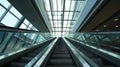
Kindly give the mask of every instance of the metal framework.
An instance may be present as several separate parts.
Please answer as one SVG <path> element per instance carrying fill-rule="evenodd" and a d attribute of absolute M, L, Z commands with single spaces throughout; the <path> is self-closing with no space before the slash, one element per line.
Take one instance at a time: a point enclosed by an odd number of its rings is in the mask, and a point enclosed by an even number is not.
<path fill-rule="evenodd" d="M 88 1 L 89 0 L 48 0 L 50 1 L 44 0 L 45 8 L 47 9 L 45 9 L 47 14 L 49 15 L 47 15 L 51 24 L 52 29 L 53 33 L 54 33 L 59 36 L 63 36 L 67 33 L 71 32 L 73 27 L 74 27 L 81 14 L 85 7 Z M 65 29 L 65 30 L 62 29 L 66 28 Z"/>

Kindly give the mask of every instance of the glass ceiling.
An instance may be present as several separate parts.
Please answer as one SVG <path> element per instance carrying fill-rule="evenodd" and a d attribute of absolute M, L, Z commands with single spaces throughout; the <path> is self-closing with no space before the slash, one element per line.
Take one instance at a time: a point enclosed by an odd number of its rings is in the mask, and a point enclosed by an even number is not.
<path fill-rule="evenodd" d="M 48 17 L 49 22 L 50 20 L 50 26 L 51 24 L 52 31 L 54 35 L 55 36 L 60 37 L 65 35 L 66 34 L 67 34 L 72 31 L 72 29 L 75 25 L 80 16 L 81 16 L 82 12 L 86 6 L 86 4 L 90 1 L 94 1 L 94 2 L 97 0 L 44 0 L 44 6 L 46 13 Z M 41 0 L 36 0 L 36 4 L 37 3 Z M 90 10 L 92 8 L 89 8 L 89 12 Z M 40 3 L 39 6 L 40 8 Z M 91 5 L 93 5 L 92 3 Z"/>

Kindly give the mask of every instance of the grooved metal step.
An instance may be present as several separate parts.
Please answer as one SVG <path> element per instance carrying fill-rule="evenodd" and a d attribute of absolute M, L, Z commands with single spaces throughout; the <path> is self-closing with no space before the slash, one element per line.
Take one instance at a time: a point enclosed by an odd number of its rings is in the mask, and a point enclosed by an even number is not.
<path fill-rule="evenodd" d="M 46 67 L 75 67 L 77 66 L 71 65 L 49 65 Z"/>
<path fill-rule="evenodd" d="M 66 65 L 71 64 L 69 65 L 73 64 L 73 60 L 71 59 L 61 59 L 57 58 L 59 59 L 50 59 L 49 64 L 59 64 L 63 65 L 68 64 Z"/>
<path fill-rule="evenodd" d="M 23 63 L 13 62 L 10 64 L 10 67 L 23 67 L 27 64 L 25 63 Z"/>
<path fill-rule="evenodd" d="M 56 46 L 53 52 L 48 61 L 46 65 L 46 67 L 76 67 L 75 63 L 71 57 L 71 56 L 66 47 L 64 44 L 56 44 Z"/>

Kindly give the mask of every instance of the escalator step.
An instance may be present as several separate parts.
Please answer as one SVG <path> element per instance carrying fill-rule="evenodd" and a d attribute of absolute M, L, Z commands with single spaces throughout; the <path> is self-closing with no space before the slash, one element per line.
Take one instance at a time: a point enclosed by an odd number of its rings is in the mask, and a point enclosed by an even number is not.
<path fill-rule="evenodd" d="M 54 57 L 55 58 L 70 58 L 70 54 L 54 54 L 53 53 L 52 58 Z"/>
<path fill-rule="evenodd" d="M 73 64 L 73 60 L 71 59 L 50 59 L 49 62 L 49 64 L 64 64 L 62 65 L 67 64 Z"/>
<path fill-rule="evenodd" d="M 52 54 L 68 54 L 68 52 L 55 52 Z"/>
<path fill-rule="evenodd" d="M 31 53 L 29 53 L 28 56 L 35 56 L 37 54 Z"/>
<path fill-rule="evenodd" d="M 75 67 L 77 66 L 71 65 L 49 65 L 46 67 Z"/>
<path fill-rule="evenodd" d="M 102 65 L 102 59 L 98 58 L 93 58 L 93 59 L 95 62 L 96 63 L 99 65 Z"/>
<path fill-rule="evenodd" d="M 23 67 L 27 64 L 25 63 L 24 63 L 12 62 L 10 66 L 11 67 Z"/>
<path fill-rule="evenodd" d="M 112 65 L 103 65 L 105 66 L 101 66 L 104 67 L 116 67 Z"/>
<path fill-rule="evenodd" d="M 25 62 L 29 62 L 32 58 L 33 57 L 21 57 L 19 61 Z"/>

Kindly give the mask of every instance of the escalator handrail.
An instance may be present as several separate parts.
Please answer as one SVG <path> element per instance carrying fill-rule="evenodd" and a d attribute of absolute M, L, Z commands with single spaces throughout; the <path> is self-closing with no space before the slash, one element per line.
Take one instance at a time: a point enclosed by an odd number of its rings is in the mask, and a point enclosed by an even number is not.
<path fill-rule="evenodd" d="M 43 51 L 42 51 L 29 62 L 29 63 L 24 66 L 26 67 L 41 67 L 41 66 L 45 59 L 48 54 L 55 44 L 58 39 L 57 37 L 53 42 L 52 42 L 45 48 L 44 49 Z"/>
<path fill-rule="evenodd" d="M 92 64 L 90 65 L 81 55 L 82 54 L 84 53 L 82 53 L 75 47 L 69 42 L 64 38 L 63 38 L 66 43 L 68 46 L 68 48 L 69 46 L 72 52 L 73 52 L 77 59 L 78 59 L 79 63 L 81 63 L 83 67 L 91 67 L 91 65 L 93 66 L 96 67 L 100 67 L 98 65 L 94 63 L 94 65 L 92 61 L 91 60 Z M 85 55 L 84 54 L 84 56 L 85 56 Z"/>
<path fill-rule="evenodd" d="M 39 45 L 39 44 L 37 45 L 31 45 L 30 47 L 24 48 L 21 49 L 10 53 L 6 54 L 0 56 L 0 65 L 1 65 L 7 62 L 11 59 L 11 60 L 17 57 L 18 56 L 22 55 L 24 53 L 28 50 L 34 47 L 38 47 Z M 50 38 L 50 39 L 43 41 L 40 43 L 41 44 L 53 39 L 55 38 Z"/>
<path fill-rule="evenodd" d="M 71 40 L 79 43 L 86 47 L 88 47 L 92 49 L 94 49 L 94 51 L 96 51 L 100 53 L 102 53 L 102 57 L 104 53 L 104 55 L 107 55 L 104 57 L 108 58 L 108 56 L 112 57 L 109 59 L 116 64 L 116 65 L 120 66 L 119 61 L 120 63 L 120 55 L 118 54 L 116 54 L 107 50 L 93 46 L 94 45 L 90 45 L 86 43 L 79 41 L 78 41 L 74 39 L 69 39 Z M 113 61 L 113 60 L 114 60 L 115 61 Z"/>

